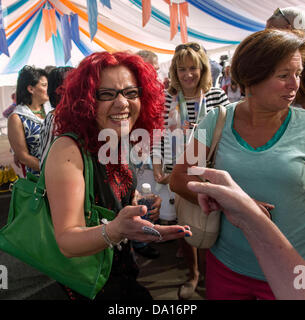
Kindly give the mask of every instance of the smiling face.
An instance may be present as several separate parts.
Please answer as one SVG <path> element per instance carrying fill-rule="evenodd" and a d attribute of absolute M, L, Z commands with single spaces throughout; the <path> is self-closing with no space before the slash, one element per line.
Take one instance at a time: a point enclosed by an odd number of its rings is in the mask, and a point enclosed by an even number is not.
<path fill-rule="evenodd" d="M 28 86 L 28 90 L 32 95 L 32 104 L 35 103 L 41 105 L 48 101 L 49 99 L 47 92 L 48 85 L 48 81 L 46 77 L 45 76 L 41 76 L 39 79 L 38 83 L 34 86 Z"/>
<path fill-rule="evenodd" d="M 267 79 L 263 81 L 256 85 L 251 86 L 251 93 L 253 96 L 253 98 L 260 102 L 261 106 L 262 104 L 266 110 L 273 111 L 278 111 L 282 110 L 286 108 L 292 103 L 295 98 L 298 89 L 300 84 L 300 77 L 303 69 L 301 55 L 299 51 L 297 51 L 289 57 L 282 61 L 276 68 L 274 73 Z"/>
<path fill-rule="evenodd" d="M 179 62 L 177 65 L 177 76 L 182 89 L 185 96 L 191 96 L 197 94 L 199 81 L 200 81 L 201 71 L 201 70 L 195 63 L 192 59 L 191 57 L 187 56 L 184 62 Z"/>
<path fill-rule="evenodd" d="M 119 137 L 123 134 L 128 134 L 139 117 L 141 106 L 140 97 L 128 99 L 119 93 L 114 100 L 106 101 L 101 101 L 97 100 L 97 115 L 96 120 L 100 129 L 114 129 Z M 99 93 L 103 92 L 103 95 L 107 93 L 107 89 L 121 90 L 133 87 L 137 87 L 137 82 L 135 76 L 129 69 L 124 66 L 118 66 L 106 68 L 102 71 L 100 84 L 98 89 Z"/>

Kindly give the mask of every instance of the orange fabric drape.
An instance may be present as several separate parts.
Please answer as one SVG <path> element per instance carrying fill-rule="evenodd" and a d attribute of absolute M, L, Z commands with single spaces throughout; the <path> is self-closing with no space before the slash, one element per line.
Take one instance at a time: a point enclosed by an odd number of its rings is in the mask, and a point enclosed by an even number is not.
<path fill-rule="evenodd" d="M 173 4 L 169 6 L 170 10 L 170 40 L 172 40 L 174 38 L 178 31 L 178 4 L 173 3 Z"/>
<path fill-rule="evenodd" d="M 43 9 L 43 21 L 45 33 L 45 40 L 46 42 L 51 38 L 52 34 L 50 23 L 49 10 L 47 9 Z"/>
<path fill-rule="evenodd" d="M 92 41 L 98 44 L 99 46 L 107 51 L 112 52 L 116 51 L 115 49 L 109 46 L 100 40 L 95 37 L 94 38 Z M 89 32 L 88 32 L 80 26 L 79 25 L 79 30 L 90 39 L 90 35 Z M 62 15 L 65 14 L 62 11 L 57 8 L 56 10 Z M 55 9 L 55 5 L 50 1 L 49 1 L 52 7 Z"/>
<path fill-rule="evenodd" d="M 178 25 L 180 22 L 180 32 L 182 44 L 188 42 L 188 37 L 186 20 L 186 16 L 189 16 L 188 8 L 188 4 L 187 2 L 179 3 L 172 2 L 169 0 L 163 0 L 169 5 L 170 17 L 170 41 L 174 38 L 178 31 Z M 179 20 L 178 17 L 178 7 L 179 9 Z"/>
<path fill-rule="evenodd" d="M 34 14 L 45 4 L 46 0 L 44 2 L 39 5 L 39 1 L 28 10 L 17 18 L 17 19 L 10 23 L 5 30 L 6 30 L 6 35 L 7 37 L 13 33 L 16 30 L 28 19 Z M 21 20 L 22 18 L 23 20 L 12 29 L 9 31 L 7 30 L 16 24 L 17 22 Z M 37 7 L 35 6 L 40 5 Z"/>
<path fill-rule="evenodd" d="M 147 23 L 149 20 L 151 16 L 151 0 L 142 0 L 142 26 L 144 27 Z"/>
<path fill-rule="evenodd" d="M 180 31 L 182 44 L 188 42 L 188 38 L 186 20 L 186 16 L 189 16 L 188 9 L 188 3 L 186 2 L 179 4 L 180 22 Z"/>
<path fill-rule="evenodd" d="M 164 49 L 152 46 L 147 45 L 141 42 L 134 40 L 119 33 L 109 28 L 102 24 L 103 23 L 98 22 L 98 29 L 103 32 L 112 37 L 120 41 L 130 45 L 134 47 L 139 48 L 144 50 L 148 50 L 159 53 L 166 54 L 174 54 L 173 50 Z M 83 19 L 87 21 L 88 21 L 88 16 L 85 12 L 81 10 L 68 0 L 58 0 L 71 10 L 75 13 L 76 13 Z"/>
<path fill-rule="evenodd" d="M 27 15 L 32 11 L 35 9 L 35 12 L 39 9 L 35 8 L 39 5 L 40 1 L 37 1 L 35 4 L 26 11 L 20 15 L 17 19 L 12 22 L 5 28 L 6 32 L 15 24 Z M 45 0 L 42 4 L 40 4 L 39 8 L 46 2 Z"/>
<path fill-rule="evenodd" d="M 56 20 L 56 16 L 55 9 L 49 9 L 50 25 L 52 33 L 53 34 L 56 36 L 57 36 L 57 31 Z"/>

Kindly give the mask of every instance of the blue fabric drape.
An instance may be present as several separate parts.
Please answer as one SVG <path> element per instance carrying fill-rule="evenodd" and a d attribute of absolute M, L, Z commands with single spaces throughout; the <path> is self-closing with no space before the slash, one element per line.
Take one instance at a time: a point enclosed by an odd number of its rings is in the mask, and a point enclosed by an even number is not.
<path fill-rule="evenodd" d="M 232 11 L 212 0 L 198 1 L 200 0 L 188 0 L 186 1 L 200 10 L 220 20 L 233 26 L 246 30 L 254 32 L 262 30 L 265 28 L 265 25 L 261 23 L 255 21 L 244 17 Z"/>
<path fill-rule="evenodd" d="M 66 64 L 71 57 L 71 51 L 72 47 L 71 38 L 71 31 L 69 21 L 69 16 L 65 14 L 61 17 L 61 25 L 63 41 L 62 40 L 63 46 L 65 60 L 64 58 Z"/>
<path fill-rule="evenodd" d="M 35 16 L 35 14 L 33 15 L 28 19 L 17 29 L 15 31 L 8 39 L 8 46 L 10 46 L 15 40 L 19 35 L 25 28 L 33 19 Z"/>
<path fill-rule="evenodd" d="M 112 9 L 111 6 L 110 0 L 100 0 L 101 4 L 104 6 L 109 7 L 107 8 Z"/>
<path fill-rule="evenodd" d="M 78 42 L 80 41 L 79 32 L 79 28 L 78 15 L 76 14 L 71 13 L 70 15 L 71 27 L 71 37 L 74 41 Z"/>
<path fill-rule="evenodd" d="M 16 2 L 6 8 L 3 9 L 3 17 L 5 17 L 13 12 L 18 9 L 30 0 L 20 0 Z"/>
<path fill-rule="evenodd" d="M 56 38 L 55 36 L 54 40 L 52 37 L 53 43 L 53 47 L 56 64 L 56 66 L 61 66 L 65 65 L 65 63 L 63 57 L 64 57 L 63 44 L 61 38 Z M 87 56 L 94 52 L 84 44 L 84 43 L 80 38 L 80 36 L 76 41 L 73 37 L 73 33 L 72 35 L 72 39 L 75 44 L 84 56 Z M 56 14 L 58 21 L 62 18 L 56 9 Z M 71 61 L 68 61 L 67 65 L 72 66 Z"/>
<path fill-rule="evenodd" d="M 42 19 L 42 7 L 35 15 L 36 15 L 36 17 L 31 28 L 30 29 L 24 39 L 4 70 L 3 73 L 15 73 L 19 71 L 24 65 L 26 65 L 32 51 L 33 47 Z"/>
<path fill-rule="evenodd" d="M 66 63 L 65 62 L 65 57 L 63 43 L 58 27 L 57 29 L 57 35 L 56 37 L 53 33 L 52 35 L 52 39 L 53 49 L 55 61 L 56 66 L 72 66 L 72 64 L 70 60 Z M 55 14 L 56 12 L 57 21 L 58 19 L 61 23 L 61 16 L 56 9 Z"/>
<path fill-rule="evenodd" d="M 75 44 L 84 56 L 87 56 L 93 53 L 94 52 L 81 41 L 81 40 L 78 42 L 73 39 L 73 40 Z"/>
<path fill-rule="evenodd" d="M 53 49 L 56 66 L 63 66 L 65 65 L 64 54 L 63 45 L 61 37 L 59 32 L 57 28 L 57 35 L 56 37 L 53 33 L 52 35 L 52 39 Z"/>
<path fill-rule="evenodd" d="M 188 35 L 188 36 L 193 37 L 200 40 L 205 41 L 223 44 L 227 44 L 230 45 L 235 44 L 239 44 L 240 42 L 241 41 L 236 41 L 223 39 L 211 36 L 205 34 L 188 27 L 187 31 Z M 169 17 L 164 14 L 160 11 L 153 7 L 152 8 L 151 14 L 154 19 L 167 26 L 168 27 L 170 27 L 170 22 Z M 129 0 L 129 2 L 130 2 L 142 10 L 142 4 L 141 0 Z M 180 26 L 178 26 L 179 32 L 180 30 Z"/>
<path fill-rule="evenodd" d="M 97 1 L 95 0 L 87 0 L 87 5 L 88 19 L 90 35 L 91 40 L 93 39 L 97 31 L 97 20 L 98 14 Z"/>
<path fill-rule="evenodd" d="M 3 53 L 9 57 L 11 55 L 9 55 L 7 39 L 6 40 L 5 30 L 1 28 L 0 29 L 0 56 Z"/>
<path fill-rule="evenodd" d="M 2 11 L 2 7 L 1 0 L 0 1 L 0 56 L 3 53 L 7 55 L 9 57 L 8 45 L 4 28 L 3 17 Z"/>

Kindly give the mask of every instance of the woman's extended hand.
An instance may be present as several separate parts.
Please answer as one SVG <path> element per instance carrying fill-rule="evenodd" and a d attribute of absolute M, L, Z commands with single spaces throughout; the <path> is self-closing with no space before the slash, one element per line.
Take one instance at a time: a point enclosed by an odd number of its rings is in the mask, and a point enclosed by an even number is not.
<path fill-rule="evenodd" d="M 160 241 L 160 238 L 157 236 L 149 235 L 143 232 L 143 227 L 145 226 L 154 228 L 160 233 L 162 237 L 162 241 L 172 240 L 175 239 L 182 238 L 186 236 L 191 236 L 192 234 L 188 226 L 184 226 L 174 225 L 168 226 L 154 225 L 150 222 L 146 220 L 141 218 L 141 216 L 147 214 L 147 207 L 142 205 L 137 206 L 127 206 L 122 209 L 114 220 L 110 222 L 107 226 L 107 232 L 110 239 L 114 242 L 118 242 L 124 238 L 128 238 L 130 240 L 135 240 L 143 242 Z"/>

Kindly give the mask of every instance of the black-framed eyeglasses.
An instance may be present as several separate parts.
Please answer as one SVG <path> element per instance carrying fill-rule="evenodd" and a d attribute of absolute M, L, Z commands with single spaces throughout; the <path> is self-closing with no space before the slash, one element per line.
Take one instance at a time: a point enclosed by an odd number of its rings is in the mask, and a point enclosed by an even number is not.
<path fill-rule="evenodd" d="M 279 15 L 284 18 L 284 19 L 288 24 L 289 25 L 291 26 L 291 24 L 289 20 L 288 20 L 283 12 L 280 8 L 278 8 L 274 11 L 273 15 L 277 16 Z"/>
<path fill-rule="evenodd" d="M 111 101 L 117 98 L 118 94 L 122 94 L 126 99 L 135 99 L 141 96 L 142 92 L 142 88 L 140 87 L 129 87 L 121 90 L 112 89 L 104 88 L 97 90 L 96 95 L 97 100 L 102 101 Z"/>
<path fill-rule="evenodd" d="M 191 43 L 189 44 L 182 44 L 178 45 L 175 49 L 175 53 L 176 53 L 182 50 L 183 49 L 187 49 L 189 47 L 193 49 L 194 51 L 198 52 L 200 49 L 201 48 L 199 44 L 197 43 Z"/>

